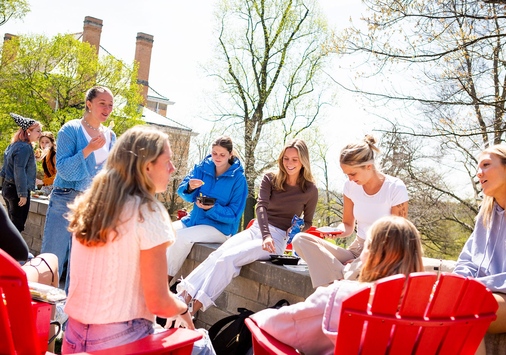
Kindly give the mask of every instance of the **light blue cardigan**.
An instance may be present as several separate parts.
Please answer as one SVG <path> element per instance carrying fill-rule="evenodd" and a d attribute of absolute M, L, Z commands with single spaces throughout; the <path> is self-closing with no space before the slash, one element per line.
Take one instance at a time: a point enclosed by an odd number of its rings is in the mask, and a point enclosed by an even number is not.
<path fill-rule="evenodd" d="M 95 155 L 91 154 L 85 159 L 82 151 L 89 143 L 86 137 L 79 118 L 65 123 L 60 130 L 57 137 L 57 142 L 56 163 L 57 173 L 54 182 L 54 187 L 75 189 L 77 191 L 85 191 L 89 186 L 93 178 L 100 170 L 105 162 L 101 164 L 97 165 L 95 159 Z M 116 134 L 107 128 L 105 134 L 110 134 L 110 146 L 110 150 L 116 141 Z"/>

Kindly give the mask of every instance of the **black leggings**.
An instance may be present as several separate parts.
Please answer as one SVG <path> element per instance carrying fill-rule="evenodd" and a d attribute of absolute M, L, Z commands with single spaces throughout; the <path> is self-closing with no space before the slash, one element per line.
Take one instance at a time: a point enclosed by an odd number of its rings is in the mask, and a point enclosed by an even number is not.
<path fill-rule="evenodd" d="M 29 211 L 30 205 L 30 192 L 28 191 L 27 203 L 23 206 L 19 206 L 19 199 L 16 188 L 15 184 L 9 182 L 3 181 L 2 188 L 2 195 L 4 199 L 7 209 L 8 215 L 11 220 L 20 233 L 24 230 L 25 223 L 27 219 Z"/>

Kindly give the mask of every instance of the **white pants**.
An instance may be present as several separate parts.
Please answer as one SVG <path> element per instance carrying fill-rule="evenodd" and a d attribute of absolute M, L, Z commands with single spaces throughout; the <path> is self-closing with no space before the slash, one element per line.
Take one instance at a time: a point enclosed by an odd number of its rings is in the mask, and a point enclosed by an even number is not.
<path fill-rule="evenodd" d="M 175 241 L 167 250 L 166 257 L 167 255 L 168 275 L 173 276 L 179 271 L 190 252 L 194 243 L 202 242 L 203 243 L 222 243 L 227 240 L 227 236 L 214 227 L 207 225 L 199 225 L 187 227 L 179 220 L 172 223 L 176 233 Z"/>
<path fill-rule="evenodd" d="M 344 278 L 344 272 L 345 263 L 355 259 L 359 256 L 363 249 L 364 244 L 364 240 L 357 236 L 352 244 L 346 250 L 325 240 L 307 233 L 298 233 L 294 238 L 292 242 L 293 250 L 307 263 L 312 282 L 313 287 L 326 286 L 332 283 L 336 280 L 340 280 Z"/>
<path fill-rule="evenodd" d="M 212 253 L 196 268 L 184 279 L 178 284 L 177 289 L 179 295 L 184 291 L 202 303 L 204 312 L 209 306 L 214 305 L 214 302 L 235 276 L 239 275 L 242 266 L 257 260 L 268 260 L 270 253 L 262 249 L 262 236 L 256 220 L 251 227 L 231 237 L 216 250 Z M 269 225 L 270 233 L 273 238 L 277 254 L 283 254 L 286 247 L 286 231 L 280 229 Z"/>

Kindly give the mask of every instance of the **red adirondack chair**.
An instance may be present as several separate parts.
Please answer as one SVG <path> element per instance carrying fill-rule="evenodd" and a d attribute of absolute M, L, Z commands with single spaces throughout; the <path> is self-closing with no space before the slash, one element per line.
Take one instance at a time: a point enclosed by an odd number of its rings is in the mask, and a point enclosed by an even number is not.
<path fill-rule="evenodd" d="M 46 351 L 49 331 L 49 323 L 50 309 L 48 304 L 32 302 L 25 273 L 16 261 L 0 249 L 0 354 L 17 355 L 24 355 L 53 354 Z M 105 350 L 86 353 L 87 354 L 113 354 L 117 355 L 132 354 L 165 354 L 180 355 L 191 354 L 194 342 L 202 338 L 202 334 L 196 331 L 180 328 L 154 334 L 132 343 Z"/>
<path fill-rule="evenodd" d="M 336 340 L 335 355 L 350 354 L 374 355 L 381 354 L 397 355 L 416 354 L 424 355 L 437 354 L 474 354 L 490 323 L 495 319 L 498 306 L 491 292 L 482 284 L 475 280 L 444 272 L 438 279 L 435 273 L 420 272 L 411 274 L 408 279 L 403 275 L 395 275 L 378 281 L 371 296 L 371 286 L 350 296 L 343 301 L 341 311 Z M 294 349 L 280 342 L 257 327 L 253 320 L 247 318 L 246 323 L 252 333 L 254 355 L 270 354 L 298 354 Z"/>

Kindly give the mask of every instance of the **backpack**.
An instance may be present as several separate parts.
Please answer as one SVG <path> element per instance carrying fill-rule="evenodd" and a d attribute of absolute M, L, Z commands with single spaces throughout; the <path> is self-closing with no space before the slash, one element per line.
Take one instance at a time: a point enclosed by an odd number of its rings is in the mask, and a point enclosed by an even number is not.
<path fill-rule="evenodd" d="M 245 308 L 238 308 L 238 314 L 229 316 L 222 319 L 213 324 L 208 331 L 208 333 L 215 351 L 217 355 L 244 355 L 248 353 L 252 346 L 252 342 L 251 333 L 243 321 L 255 312 L 252 311 Z M 275 304 L 272 308 L 279 308 L 284 305 L 289 305 L 288 301 L 282 299 Z"/>
<path fill-rule="evenodd" d="M 217 355 L 245 355 L 252 346 L 251 333 L 243 321 L 254 312 L 245 308 L 237 308 L 239 314 L 228 316 L 218 321 L 212 325 L 208 332 L 211 341 Z"/>

